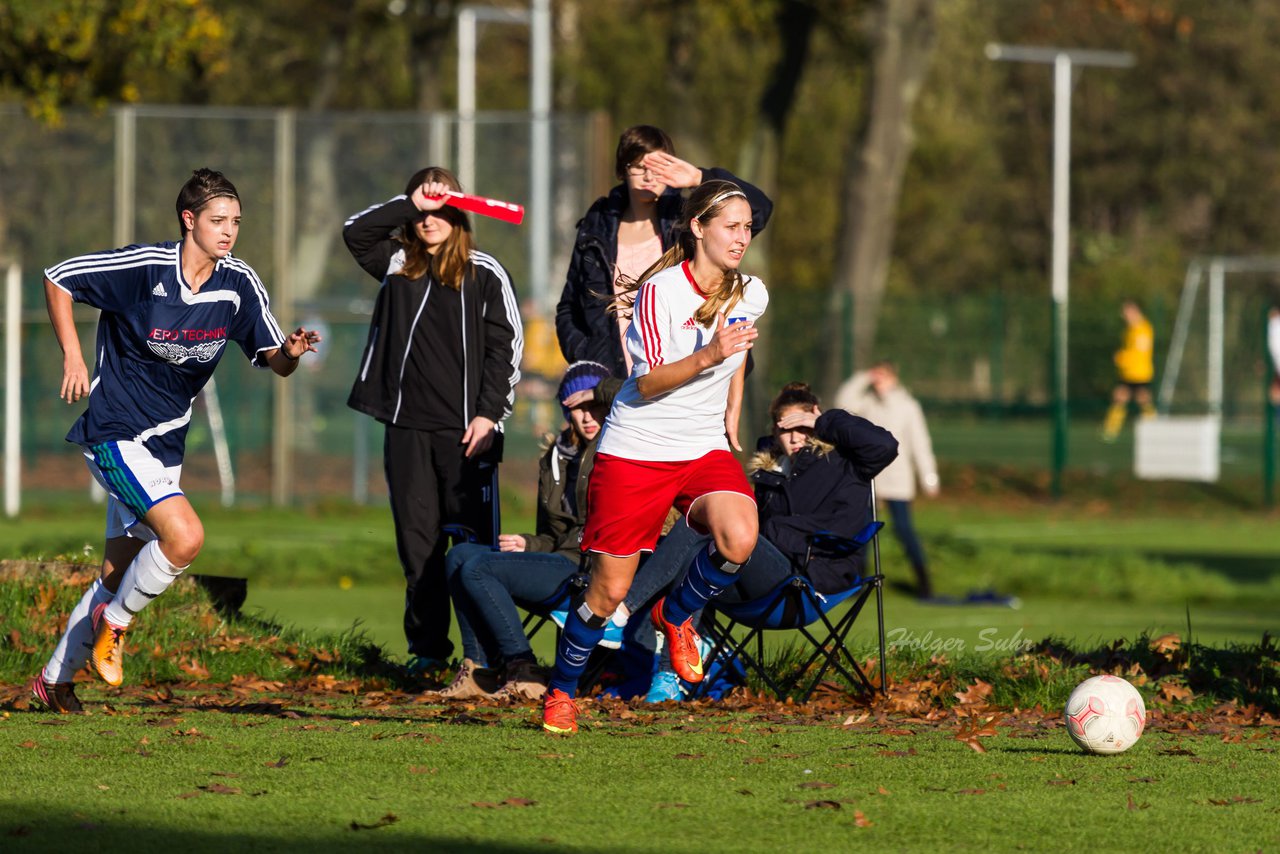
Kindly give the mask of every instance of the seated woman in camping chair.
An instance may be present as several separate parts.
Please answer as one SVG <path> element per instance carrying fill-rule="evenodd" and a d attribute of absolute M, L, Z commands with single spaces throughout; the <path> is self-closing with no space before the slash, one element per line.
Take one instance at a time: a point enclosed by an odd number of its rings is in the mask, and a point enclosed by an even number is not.
<path fill-rule="evenodd" d="M 429 695 L 439 700 L 465 700 L 483 697 L 521 701 L 539 699 L 545 690 L 546 671 L 538 665 L 525 634 L 517 605 L 524 608 L 554 598 L 567 581 L 580 572 L 578 544 L 586 512 L 586 486 L 594 460 L 601 423 L 620 384 L 602 364 L 585 361 L 568 366 L 557 392 L 568 426 L 550 442 L 540 462 L 536 534 L 500 534 L 497 552 L 487 545 L 470 543 L 454 546 L 446 555 L 446 574 L 462 640 L 464 657 L 450 685 Z"/>
<path fill-rule="evenodd" d="M 865 419 L 837 409 L 822 412 L 819 400 L 806 383 L 794 382 L 786 385 L 769 407 L 773 434 L 762 441 L 750 464 L 761 534 L 749 561 L 741 567 L 737 583 L 717 596 L 717 604 L 752 601 L 765 596 L 806 564 L 810 535 L 825 531 L 853 539 L 871 520 L 870 481 L 897 457 L 897 440 L 887 431 Z M 818 594 L 847 590 L 863 574 L 863 552 L 831 556 L 816 549 L 804 569 Z M 637 574 L 637 586 L 644 575 L 668 573 L 670 567 L 685 567 L 698 548 L 705 548 L 708 540 L 679 522 Z M 654 702 L 682 697 L 685 689 L 663 659 L 655 673 L 647 700 Z"/>

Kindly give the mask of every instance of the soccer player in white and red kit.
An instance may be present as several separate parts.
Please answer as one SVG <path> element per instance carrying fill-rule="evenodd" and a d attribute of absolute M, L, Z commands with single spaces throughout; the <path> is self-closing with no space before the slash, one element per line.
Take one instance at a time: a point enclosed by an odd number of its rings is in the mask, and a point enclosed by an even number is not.
<path fill-rule="evenodd" d="M 652 619 L 665 636 L 679 676 L 695 683 L 702 678 L 702 661 L 691 615 L 732 582 L 755 546 L 758 524 L 752 489 L 730 449 L 741 450 L 737 438 L 747 354 L 758 334 L 754 324 L 767 308 L 768 294 L 761 280 L 740 273 L 738 268 L 751 241 L 752 211 L 740 186 L 716 179 L 699 185 L 686 201 L 674 244 L 623 298 L 634 298 L 633 318 L 625 340 L 634 364 L 605 421 L 588 490 L 588 509 L 581 549 L 593 555 L 591 580 L 582 600 L 570 607 L 544 703 L 544 728 L 555 733 L 577 732 L 577 708 L 573 699 L 587 658 L 628 591 L 643 551 L 652 551 L 672 505 L 684 513 L 691 527 L 712 534 L 712 546 L 695 559 L 684 579 L 653 608 Z"/>

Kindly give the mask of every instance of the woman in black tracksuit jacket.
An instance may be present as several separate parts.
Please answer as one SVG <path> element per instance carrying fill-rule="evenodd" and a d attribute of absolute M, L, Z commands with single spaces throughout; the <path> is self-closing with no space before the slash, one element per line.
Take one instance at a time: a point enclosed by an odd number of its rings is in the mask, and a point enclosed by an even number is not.
<path fill-rule="evenodd" d="M 360 267 L 381 282 L 366 346 L 347 405 L 385 424 L 384 462 L 400 560 L 406 577 L 404 628 L 413 670 L 433 669 L 450 658 L 453 648 L 449 638 L 450 606 L 444 568 L 444 524 L 462 524 L 476 532 L 480 542 L 496 542 L 489 505 L 493 469 L 501 459 L 501 423 L 511 412 L 524 342 L 517 301 L 507 272 L 497 260 L 475 248 L 467 214 L 444 203 L 446 191 L 461 189 L 454 175 L 438 167 L 422 169 L 409 180 L 404 194 L 353 216 L 345 223 L 343 238 Z"/>
<path fill-rule="evenodd" d="M 594 361 L 606 365 L 615 376 L 624 380 L 630 372 L 620 339 L 630 322 L 629 312 L 615 316 L 606 310 L 620 275 L 631 280 L 650 267 L 671 246 L 672 228 L 680 216 L 683 203 L 682 191 L 713 179 L 730 180 L 742 189 L 752 210 L 752 236 L 762 231 L 772 211 L 772 202 L 760 189 L 719 168 L 700 169 L 674 156 L 674 147 L 668 135 L 658 128 L 641 124 L 627 129 L 620 137 L 615 157 L 615 173 L 621 183 L 595 202 L 580 221 L 566 280 L 556 311 L 556 329 L 560 349 L 567 362 Z"/>

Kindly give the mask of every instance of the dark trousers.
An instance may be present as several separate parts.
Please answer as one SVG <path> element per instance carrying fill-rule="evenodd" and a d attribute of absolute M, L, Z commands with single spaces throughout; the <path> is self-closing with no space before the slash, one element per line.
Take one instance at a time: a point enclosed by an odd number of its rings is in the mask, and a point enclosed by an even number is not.
<path fill-rule="evenodd" d="M 397 550 L 406 580 L 404 630 L 410 655 L 447 661 L 454 649 L 449 637 L 450 603 L 444 561 L 448 543 L 443 531 L 446 524 L 463 525 L 475 532 L 479 541 L 492 542 L 496 539 L 488 497 L 499 452 L 492 451 L 482 459 L 466 460 L 460 440 L 464 431 L 423 431 L 387 425 L 385 430 L 384 465 L 395 529 Z"/>
<path fill-rule="evenodd" d="M 892 530 L 902 547 L 914 571 L 917 581 L 917 595 L 927 597 L 933 594 L 923 549 L 913 524 L 911 510 L 911 501 L 885 500 L 892 520 Z"/>
<path fill-rule="evenodd" d="M 681 519 L 658 544 L 653 553 L 641 563 L 625 600 L 631 613 L 639 614 L 643 622 L 634 635 L 635 640 L 642 648 L 655 649 L 656 639 L 645 606 L 682 579 L 699 551 L 706 550 L 713 538 L 695 532 Z M 761 535 L 757 541 L 749 560 L 740 570 L 737 582 L 724 590 L 715 600 L 726 603 L 745 602 L 764 597 L 783 581 L 797 571 L 785 556 Z M 700 616 L 695 615 L 695 625 Z"/>
<path fill-rule="evenodd" d="M 452 547 L 447 556 L 446 565 L 465 656 L 484 666 L 495 666 L 519 657 L 533 657 L 517 606 L 539 605 L 554 595 L 564 582 L 579 571 L 579 564 L 558 553 L 536 552 L 499 552 L 486 545 L 464 544 Z"/>

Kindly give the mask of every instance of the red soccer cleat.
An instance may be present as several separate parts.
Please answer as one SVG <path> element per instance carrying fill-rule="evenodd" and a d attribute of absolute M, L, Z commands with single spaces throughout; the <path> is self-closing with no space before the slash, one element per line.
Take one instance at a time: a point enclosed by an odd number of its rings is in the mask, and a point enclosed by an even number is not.
<path fill-rule="evenodd" d="M 83 706 L 74 691 L 73 683 L 51 683 L 44 680 L 42 674 L 37 674 L 29 684 L 32 695 L 49 710 L 60 714 L 77 713 L 83 712 Z"/>
<path fill-rule="evenodd" d="M 680 678 L 690 683 L 700 683 L 704 678 L 703 664 L 699 641 L 700 637 L 692 625 L 692 618 L 687 619 L 678 626 L 671 623 L 665 619 L 662 613 L 665 597 L 654 605 L 651 614 L 652 622 L 665 636 L 672 666 Z"/>
<path fill-rule="evenodd" d="M 564 692 L 558 689 L 547 690 L 544 696 L 543 719 L 543 726 L 546 731 L 556 734 L 564 735 L 573 734 L 578 731 L 577 719 L 578 711 L 575 701 Z"/>

